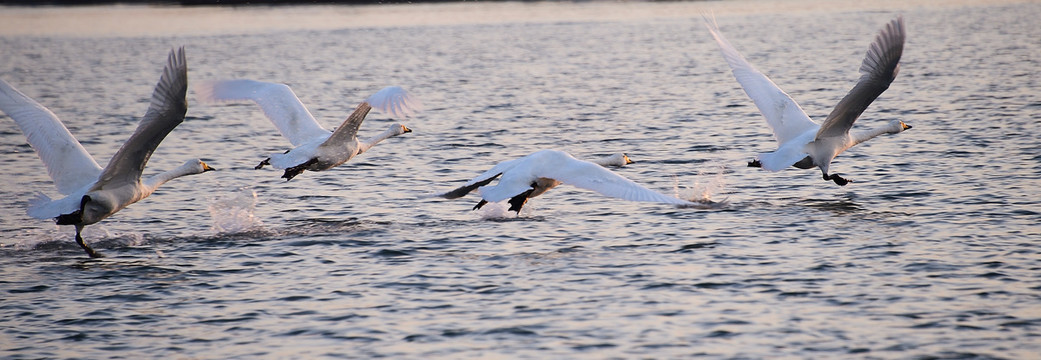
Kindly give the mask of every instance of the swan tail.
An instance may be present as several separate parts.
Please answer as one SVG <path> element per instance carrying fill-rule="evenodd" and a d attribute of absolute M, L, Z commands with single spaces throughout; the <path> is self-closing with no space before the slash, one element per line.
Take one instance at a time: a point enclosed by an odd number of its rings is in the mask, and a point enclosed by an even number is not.
<path fill-rule="evenodd" d="M 809 155 L 800 151 L 784 151 L 787 149 L 780 149 L 776 151 L 768 153 L 761 153 L 756 157 L 757 165 L 766 170 L 773 172 L 782 170 L 795 164 Z"/>
<path fill-rule="evenodd" d="M 291 151 L 284 154 L 271 154 L 268 160 L 266 160 L 266 164 L 276 169 L 284 170 L 292 168 L 308 162 L 312 158 L 296 154 Z"/>
<path fill-rule="evenodd" d="M 29 205 L 26 212 L 28 216 L 38 219 L 52 219 L 79 210 L 80 200 L 81 196 L 72 195 L 58 200 L 53 200 L 48 196 L 42 193 L 37 193 L 33 198 L 29 200 Z"/>

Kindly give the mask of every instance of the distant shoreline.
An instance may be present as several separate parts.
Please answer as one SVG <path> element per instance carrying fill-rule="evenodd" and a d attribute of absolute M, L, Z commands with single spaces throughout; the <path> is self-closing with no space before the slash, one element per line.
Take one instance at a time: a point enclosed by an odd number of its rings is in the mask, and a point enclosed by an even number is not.
<path fill-rule="evenodd" d="M 455 2 L 461 2 L 466 0 L 176 0 L 137 1 L 127 0 L 0 0 L 0 5 L 37 7 L 52 6 L 79 6 L 102 5 L 162 5 L 171 6 L 175 5 L 190 6 L 221 6 L 225 5 L 242 6 L 260 5 L 265 6 L 287 6 L 310 5 L 356 4 L 361 5 L 384 4 L 432 3 Z M 495 2 L 500 0 L 481 0 Z"/>

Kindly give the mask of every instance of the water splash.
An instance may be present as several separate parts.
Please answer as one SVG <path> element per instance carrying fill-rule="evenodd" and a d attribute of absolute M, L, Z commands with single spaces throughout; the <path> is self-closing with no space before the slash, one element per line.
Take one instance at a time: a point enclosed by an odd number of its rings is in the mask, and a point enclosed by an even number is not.
<path fill-rule="evenodd" d="M 13 249 L 21 251 L 36 250 L 47 250 L 79 248 L 74 239 L 75 230 L 70 226 L 55 226 L 26 231 L 17 235 L 19 239 L 13 243 Z M 81 233 L 86 243 L 97 249 L 102 249 L 135 246 L 139 246 L 147 243 L 144 234 L 136 231 L 113 231 L 106 227 L 104 222 L 85 227 Z"/>
<path fill-rule="evenodd" d="M 489 202 L 480 209 L 477 212 L 481 220 L 496 220 L 517 218 L 519 214 L 508 210 L 508 208 L 505 204 Z M 523 212 L 529 209 L 526 207 L 521 210 Z"/>
<path fill-rule="evenodd" d="M 242 187 L 227 194 L 215 197 L 211 199 L 211 203 L 208 208 L 213 223 L 211 229 L 216 234 L 231 234 L 244 232 L 254 230 L 258 228 L 262 225 L 261 221 L 255 217 L 254 212 L 257 200 L 257 193 L 250 187 Z"/>
<path fill-rule="evenodd" d="M 674 176 L 674 195 L 681 199 L 699 203 L 714 203 L 713 195 L 724 193 L 726 186 L 726 182 L 724 177 L 725 167 L 722 163 L 714 163 L 700 169 L 692 184 L 688 186 L 681 184 L 678 178 Z"/>

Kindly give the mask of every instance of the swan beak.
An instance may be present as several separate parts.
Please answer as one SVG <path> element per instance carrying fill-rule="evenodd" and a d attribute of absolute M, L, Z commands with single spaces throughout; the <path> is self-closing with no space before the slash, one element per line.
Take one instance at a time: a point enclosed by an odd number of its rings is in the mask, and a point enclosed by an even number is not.
<path fill-rule="evenodd" d="M 204 162 L 199 161 L 201 163 L 203 168 L 203 172 L 212 171 L 216 171 L 216 169 L 211 167 Z"/>
<path fill-rule="evenodd" d="M 901 124 L 903 128 L 903 130 L 907 130 L 912 128 L 912 126 L 910 125 L 904 124 L 906 123 L 901 123 Z"/>
<path fill-rule="evenodd" d="M 407 127 L 403 125 L 402 126 L 403 133 L 410 133 L 413 131 Z"/>
<path fill-rule="evenodd" d="M 624 161 L 626 165 L 635 163 L 633 162 L 627 155 L 623 154 Z"/>

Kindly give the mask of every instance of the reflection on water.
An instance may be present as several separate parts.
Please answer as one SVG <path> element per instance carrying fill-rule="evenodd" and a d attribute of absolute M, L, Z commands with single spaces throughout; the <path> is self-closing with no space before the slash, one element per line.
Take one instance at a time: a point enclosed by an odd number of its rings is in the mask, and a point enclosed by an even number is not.
<path fill-rule="evenodd" d="M 658 19 L 697 19 L 708 13 L 723 16 L 734 14 L 755 14 L 850 11 L 886 11 L 909 10 L 924 4 L 936 8 L 1022 3 L 1022 0 L 992 0 L 984 2 L 977 0 L 920 0 L 913 3 L 901 0 L 885 0 L 869 2 L 851 1 L 798 0 L 753 3 L 742 1 L 708 2 L 521 2 L 473 2 L 426 4 L 332 5 L 297 6 L 185 7 L 168 7 L 123 5 L 119 6 L 47 7 L 0 7 L 0 35 L 81 36 L 167 36 L 208 35 L 355 28 L 465 25 L 535 22 L 540 23 L 606 21 L 644 21 Z"/>
<path fill-rule="evenodd" d="M 1041 352 L 1038 203 L 1040 110 L 1036 97 L 1041 5 L 1028 2 L 906 1 L 795 1 L 511 3 L 209 8 L 140 7 L 2 8 L 0 17 L 0 76 L 54 111 L 92 154 L 108 159 L 137 124 L 166 53 L 173 46 L 187 46 L 191 82 L 241 77 L 288 83 L 323 125 L 337 126 L 363 96 L 387 85 L 403 85 L 421 97 L 428 109 L 406 124 L 415 132 L 374 148 L 343 166 L 285 182 L 277 170 L 252 170 L 260 159 L 289 145 L 255 106 L 199 103 L 190 89 L 188 118 L 156 149 L 145 175 L 198 157 L 222 171 L 182 179 L 87 230 L 84 236 L 109 258 L 86 260 L 68 228 L 25 216 L 24 207 L 35 191 L 56 192 L 14 122 L 0 115 L 0 165 L 4 170 L 0 217 L 0 356 L 12 358 L 377 358 L 682 358 L 697 354 L 711 358 L 1030 358 Z M 866 128 L 898 118 L 915 126 L 912 130 L 859 145 L 836 158 L 833 169 L 858 181 L 843 188 L 821 180 L 819 171 L 793 169 L 772 173 L 744 166 L 756 153 L 773 150 L 774 142 L 761 116 L 733 78 L 702 22 L 701 13 L 714 13 L 724 33 L 753 63 L 789 92 L 813 118 L 823 118 L 852 85 L 866 47 L 881 24 L 902 13 L 910 34 L 898 78 L 855 125 Z M 636 162 L 615 172 L 665 194 L 728 201 L 721 209 L 698 209 L 619 201 L 564 185 L 530 201 L 518 217 L 493 203 L 474 213 L 475 194 L 453 202 L 428 196 L 454 188 L 494 164 L 545 148 L 566 150 L 581 158 L 626 151 Z M 378 133 L 394 120 L 371 113 L 359 132 Z"/>

